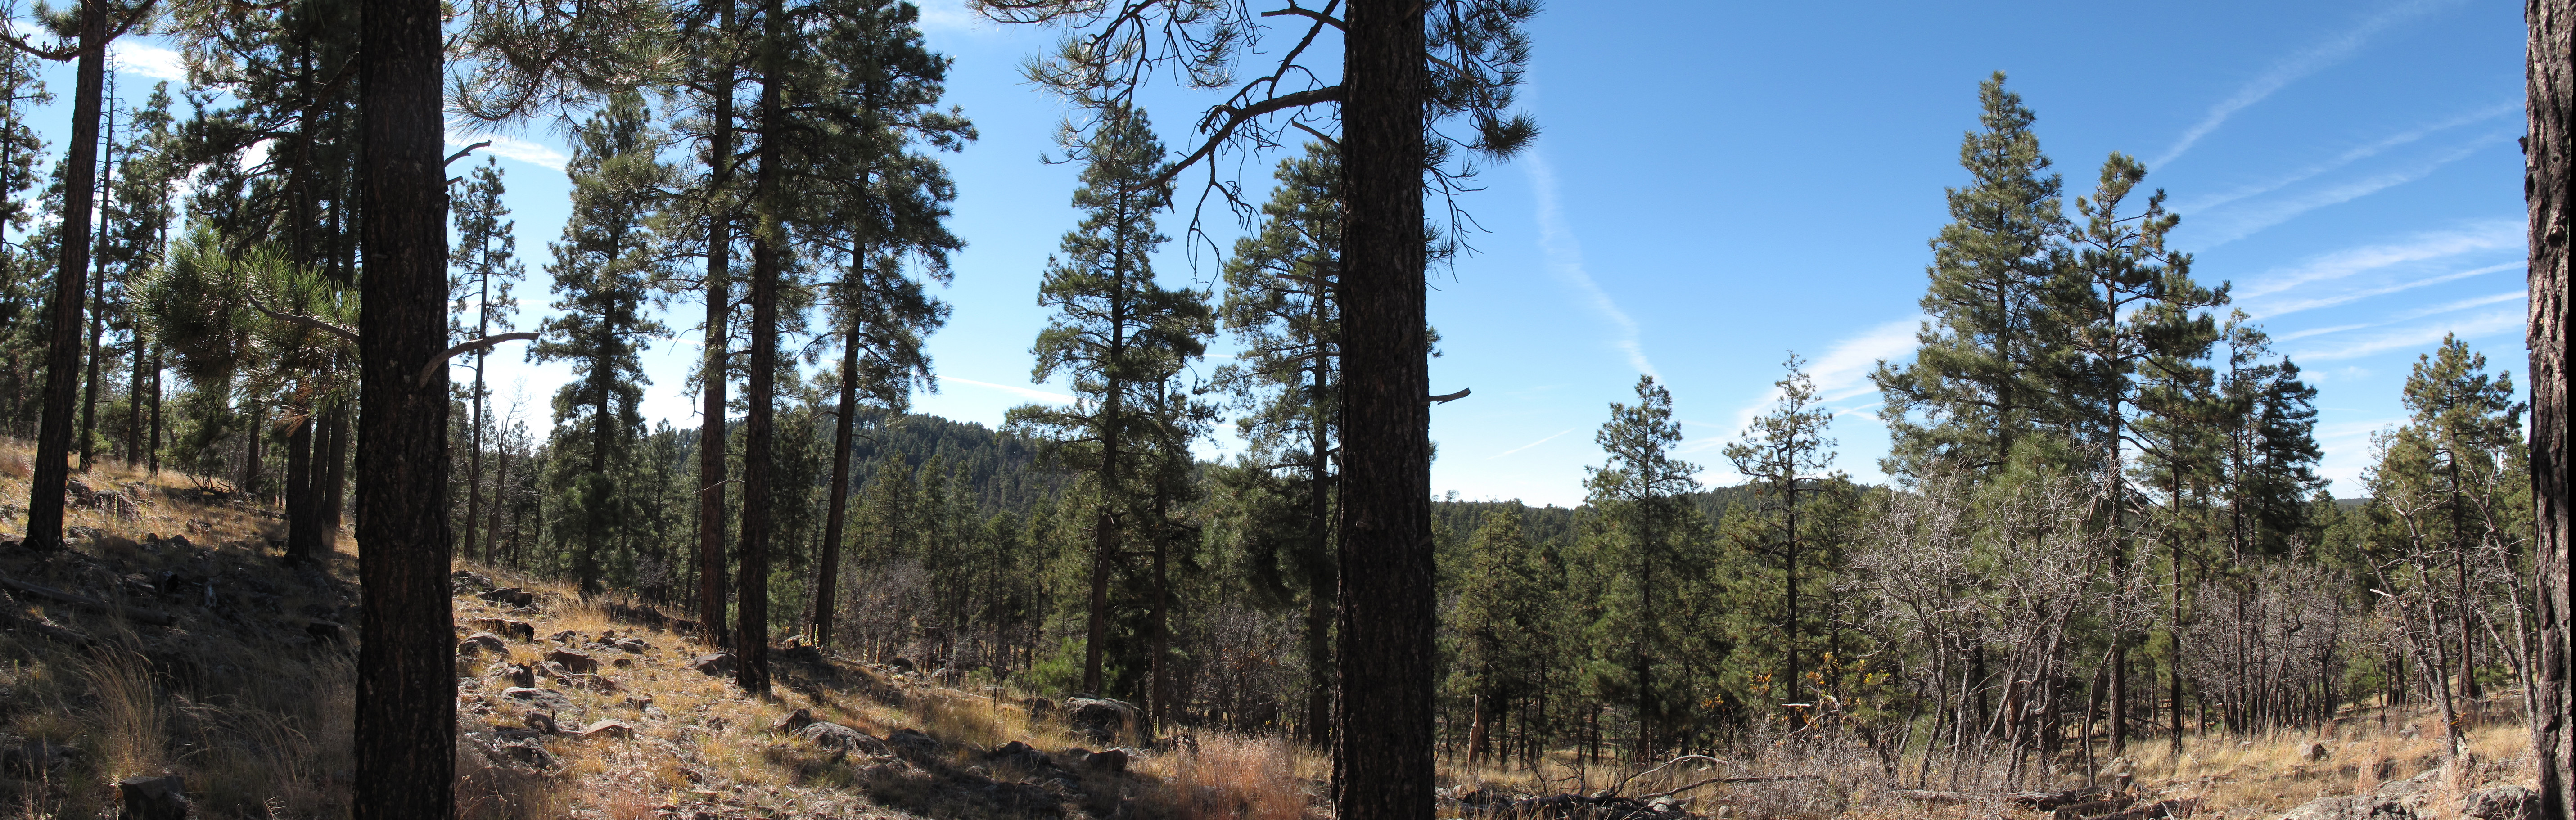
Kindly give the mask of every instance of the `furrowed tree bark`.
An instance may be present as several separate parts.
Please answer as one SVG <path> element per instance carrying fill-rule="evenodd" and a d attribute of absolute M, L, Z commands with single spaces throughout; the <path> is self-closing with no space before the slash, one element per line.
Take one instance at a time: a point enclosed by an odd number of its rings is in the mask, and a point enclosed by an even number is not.
<path fill-rule="evenodd" d="M 62 529 L 75 396 L 81 371 L 80 321 L 84 310 L 86 276 L 90 254 L 90 221 L 95 184 L 107 27 L 104 11 L 96 2 L 83 2 L 81 6 L 81 47 L 77 61 L 72 134 L 64 163 L 64 204 L 61 212 L 60 247 L 54 293 L 47 308 L 50 334 L 43 405 L 28 506 L 26 546 L 40 550 L 63 547 Z"/>
<path fill-rule="evenodd" d="M 319 506 L 315 491 L 319 484 L 315 471 L 314 419 L 309 415 L 296 423 L 289 436 L 287 458 L 286 512 L 288 523 L 286 561 L 300 563 L 311 561 L 316 554 L 318 535 L 315 520 Z"/>
<path fill-rule="evenodd" d="M 775 372 L 778 365 L 777 305 L 784 226 L 776 220 L 777 178 L 785 141 L 775 130 L 784 122 L 781 92 L 786 30 L 781 0 L 763 2 L 762 83 L 759 114 L 763 135 L 753 197 L 756 220 L 752 249 L 750 356 L 748 382 L 736 637 L 737 684 L 749 692 L 765 694 L 770 686 L 766 648 L 768 551 L 771 525 L 771 474 L 774 432 Z"/>
<path fill-rule="evenodd" d="M 711 645 L 722 646 L 728 643 L 723 625 L 726 621 L 725 492 L 727 435 L 725 429 L 728 379 L 728 325 L 731 312 L 730 260 L 732 215 L 724 196 L 732 174 L 734 77 L 731 64 L 723 67 L 715 83 L 710 149 L 710 191 L 716 202 L 707 232 L 705 358 L 702 368 L 702 422 L 699 449 L 700 622 L 705 625 L 703 633 Z M 734 0 L 711 0 L 719 5 L 719 33 L 732 32 Z"/>
<path fill-rule="evenodd" d="M 1344 131 L 1345 249 L 1340 291 L 1344 320 L 1342 362 L 1344 407 L 1338 675 L 1342 700 L 1334 748 L 1334 793 L 1341 820 L 1427 820 L 1433 813 L 1434 601 L 1430 520 L 1424 204 L 1425 119 L 1428 84 L 1423 6 L 1411 0 L 1356 0 L 1346 13 Z"/>
<path fill-rule="evenodd" d="M 451 549 L 446 505 L 448 388 L 444 367 L 419 377 L 446 349 L 445 177 L 443 160 L 441 4 L 435 0 L 376 0 L 364 8 L 360 52 L 362 224 L 364 262 L 360 325 L 361 384 L 357 478 L 359 573 L 364 594 L 356 695 L 353 815 L 358 820 L 453 818 L 456 714 L 452 606 L 447 583 Z"/>
<path fill-rule="evenodd" d="M 2569 427 L 2570 353 L 2567 325 L 2571 271 L 2571 232 L 2576 226 L 2576 98 L 2576 0 L 2527 0 L 2527 108 L 2528 118 L 2526 196 L 2528 211 L 2529 371 L 2532 395 L 2530 454 L 2536 522 L 2532 561 L 2541 646 L 2527 698 L 2541 817 L 2556 820 L 2575 818 L 2576 736 L 2570 733 L 2570 585 Z"/>

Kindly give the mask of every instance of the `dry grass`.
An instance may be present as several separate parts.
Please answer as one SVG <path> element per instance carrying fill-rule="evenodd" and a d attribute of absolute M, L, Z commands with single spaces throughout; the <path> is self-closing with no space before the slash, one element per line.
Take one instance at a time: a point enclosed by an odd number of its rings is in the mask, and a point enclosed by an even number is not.
<path fill-rule="evenodd" d="M 1161 801 L 1171 816 L 1180 820 L 1299 820 L 1310 815 L 1319 778 L 1311 776 L 1315 767 L 1312 754 L 1276 737 L 1245 737 L 1226 734 L 1199 735 L 1172 753 L 1156 756 L 1139 768 L 1165 780 Z"/>

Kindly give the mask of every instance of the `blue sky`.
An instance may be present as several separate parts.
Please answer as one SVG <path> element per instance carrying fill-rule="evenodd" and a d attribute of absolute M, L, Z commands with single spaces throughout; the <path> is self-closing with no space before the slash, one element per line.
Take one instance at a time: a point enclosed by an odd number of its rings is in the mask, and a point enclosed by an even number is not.
<path fill-rule="evenodd" d="M 1866 375 L 1877 360 L 1910 357 L 1930 238 L 1945 221 L 1943 188 L 1962 184 L 1957 141 L 1976 122 L 1976 84 L 1993 70 L 2008 70 L 2072 196 L 2087 191 L 2108 151 L 2140 156 L 2184 220 L 2174 239 L 2205 283 L 2223 282 L 2318 385 L 2325 470 L 2339 496 L 2356 495 L 2371 432 L 2403 419 L 2397 393 L 2414 358 L 2454 331 L 2522 383 L 2523 241 L 2520 165 L 2523 30 L 2518 7 L 2475 2 L 1859 3 L 1851 4 L 1559 3 L 1535 22 L 1536 59 L 1522 102 L 1546 130 L 1531 152 L 1487 171 L 1463 204 L 1487 231 L 1472 238 L 1480 252 L 1437 274 L 1429 310 L 1444 338 L 1432 388 L 1476 392 L 1434 411 L 1435 491 L 1544 503 L 1579 503 L 1585 468 L 1602 460 L 1592 435 L 1642 371 L 1669 383 L 1703 482 L 1733 482 L 1719 451 L 1765 403 L 1787 352 L 1801 353 L 1836 411 L 1841 468 L 1872 481 L 1887 444 Z M 949 160 L 961 189 L 953 227 L 969 244 L 957 258 L 953 322 L 930 340 L 942 389 L 915 399 L 915 410 L 994 425 L 1015 404 L 1061 400 L 1063 386 L 1029 383 L 1029 344 L 1047 316 L 1033 298 L 1048 253 L 1071 224 L 1072 167 L 1042 164 L 1062 105 L 1018 79 L 1017 66 L 1054 39 L 1052 31 L 985 25 L 948 0 L 925 9 L 930 44 L 957 59 L 949 94 L 979 125 L 983 139 Z M 544 249 L 563 221 L 562 135 L 541 124 L 497 136 L 532 282 L 522 288 L 524 328 L 545 311 Z M 680 391 L 699 341 L 692 331 L 648 353 L 647 418 L 695 425 L 695 404 Z M 153 74 L 170 74 L 168 54 L 142 39 L 120 51 L 121 95 L 139 100 Z M 567 369 L 514 362 L 495 372 L 505 398 L 519 384 L 536 415 Z M 1212 281 L 1219 260 L 1174 243 L 1157 268 L 1172 283 Z M 1149 101 L 1168 143 L 1185 141 L 1195 98 L 1170 93 Z M 59 141 L 68 107 L 33 118 Z M 669 325 L 688 328 L 703 309 L 682 303 Z M 1265 182 L 1272 157 L 1245 163 L 1246 179 Z M 1229 218 L 1212 208 L 1220 246 L 1231 246 Z M 52 88 L 68 96 L 69 71 L 53 70 Z"/>

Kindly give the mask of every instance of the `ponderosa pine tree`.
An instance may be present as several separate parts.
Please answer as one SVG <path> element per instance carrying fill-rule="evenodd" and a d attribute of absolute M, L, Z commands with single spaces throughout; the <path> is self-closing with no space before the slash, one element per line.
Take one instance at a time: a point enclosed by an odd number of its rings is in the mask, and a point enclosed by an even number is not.
<path fill-rule="evenodd" d="M 1810 545 L 1799 520 L 1826 492 L 1820 485 L 1842 481 L 1839 472 L 1829 472 L 1835 458 L 1835 441 L 1826 434 L 1834 415 L 1823 403 L 1801 359 L 1793 353 L 1783 364 L 1787 376 L 1776 382 L 1772 409 L 1752 422 L 1737 442 L 1728 445 L 1723 452 L 1741 476 L 1757 487 L 1752 509 L 1744 519 L 1756 525 L 1755 543 L 1747 545 L 1753 552 L 1776 559 L 1781 572 L 1779 633 L 1782 672 L 1771 692 L 1792 702 L 1807 702 L 1806 680 L 1800 663 L 1808 614 L 1800 610 L 1800 556 Z"/>
<path fill-rule="evenodd" d="M 512 211 L 501 200 L 506 191 L 503 172 L 495 159 L 487 157 L 484 164 L 473 167 L 460 193 L 451 203 L 452 221 L 462 252 L 456 256 L 450 282 L 454 310 L 450 331 L 466 339 L 488 337 L 495 329 L 510 330 L 517 305 L 511 289 L 525 277 L 525 266 L 516 257 L 515 222 L 508 219 Z M 468 495 L 462 545 L 465 551 L 486 562 L 495 561 L 496 527 L 482 526 L 484 493 L 482 486 L 486 428 L 491 425 L 485 367 L 491 352 L 488 348 L 474 351 L 474 377 L 466 396 L 469 412 L 466 486 Z M 473 316 L 471 333 L 466 332 L 464 316 Z"/>
<path fill-rule="evenodd" d="M 602 559 L 632 516 L 619 476 L 643 427 L 637 409 L 646 380 L 638 353 L 643 342 L 666 331 L 646 314 L 662 256 L 655 233 L 658 191 L 672 174 L 657 158 L 662 141 L 639 94 L 620 93 L 574 132 L 574 154 L 566 169 L 575 187 L 563 239 L 550 245 L 555 261 L 548 265 L 559 313 L 542 324 L 542 338 L 528 353 L 534 361 L 572 361 L 575 377 L 554 395 L 555 428 L 548 482 L 557 519 L 548 529 L 573 556 L 573 574 L 584 595 L 595 591 Z"/>
<path fill-rule="evenodd" d="M 48 60 L 77 59 L 72 129 L 63 167 L 64 194 L 59 233 L 59 256 L 52 295 L 46 309 L 51 334 L 46 359 L 47 373 L 28 504 L 26 546 L 44 551 L 63 548 L 63 517 L 74 423 L 73 408 L 82 362 L 79 327 L 84 308 L 91 249 L 90 224 L 98 178 L 97 152 L 102 111 L 106 52 L 109 42 L 144 22 L 153 13 L 154 0 L 127 2 L 91 0 L 50 21 L 61 41 L 50 48 L 35 48 L 14 35 L 5 39 L 8 46 Z"/>
<path fill-rule="evenodd" d="M 103 250 L 114 248 L 120 273 L 118 287 L 126 316 L 124 352 L 129 357 L 124 459 L 130 464 L 157 463 L 158 425 L 158 356 L 136 320 L 133 296 L 141 280 L 162 261 L 169 228 L 177 213 L 171 202 L 171 189 L 189 170 L 173 127 L 167 82 L 157 83 L 142 104 L 130 110 L 128 152 L 119 176 L 112 188 L 113 214 L 112 240 Z M 147 435 L 145 420 L 147 405 L 152 415 L 151 434 Z M 146 401 L 148 381 L 151 398 Z"/>
<path fill-rule="evenodd" d="M 1486 759 L 1497 722 L 1509 704 L 1534 693 L 1542 669 L 1553 660 L 1544 651 L 1554 597 L 1560 590 L 1547 583 L 1543 557 L 1526 536 L 1520 514 L 1508 512 L 1488 515 L 1468 541 L 1469 561 L 1456 583 L 1457 597 L 1446 616 L 1457 643 L 1449 684 L 1470 699 L 1470 723 L 1466 753 L 1470 762 Z"/>
<path fill-rule="evenodd" d="M 1169 191 L 1156 175 L 1163 168 L 1164 151 L 1143 111 L 1122 110 L 1114 125 L 1094 132 L 1078 151 L 1086 164 L 1072 203 L 1086 215 L 1078 227 L 1063 237 L 1059 255 L 1051 259 L 1040 288 L 1039 303 L 1057 311 L 1034 345 L 1033 381 L 1042 382 L 1061 372 L 1071 376 L 1077 399 L 1072 407 L 1028 405 L 1010 411 L 1010 425 L 1047 434 L 1058 444 L 1053 456 L 1066 467 L 1090 476 L 1098 494 L 1090 523 L 1092 548 L 1085 634 L 1083 688 L 1094 693 L 1102 692 L 1102 663 L 1108 637 L 1111 570 L 1139 518 L 1133 487 L 1151 442 L 1147 409 L 1139 406 L 1140 394 L 1204 351 L 1203 329 L 1213 319 L 1201 293 L 1163 288 L 1155 282 L 1150 256 L 1167 238 L 1156 230 L 1154 217 Z"/>
<path fill-rule="evenodd" d="M 822 181 L 819 230 L 846 255 L 842 280 L 832 289 L 834 321 L 841 344 L 833 459 L 808 635 L 816 644 L 829 646 L 849 499 L 852 450 L 861 392 L 899 419 L 912 389 L 932 378 L 923 340 L 946 321 L 949 306 L 927 294 L 924 280 L 949 282 L 948 254 L 964 245 L 943 225 L 956 189 L 937 160 L 911 149 L 957 150 L 976 136 L 972 124 L 957 112 L 937 110 L 950 59 L 929 51 L 918 28 L 918 8 L 889 0 L 856 0 L 830 17 L 831 27 L 809 40 L 825 63 L 836 70 L 839 92 L 817 107 L 816 118 L 836 124 L 832 147 L 816 152 L 821 166 L 811 169 L 812 178 Z M 907 276 L 907 262 L 916 263 L 922 279 Z"/>
<path fill-rule="evenodd" d="M 2497 494 L 2501 471 L 2508 465 L 2507 449 L 2521 446 L 2521 415 L 2526 406 L 2516 400 L 2510 371 L 2489 375 L 2484 355 L 2474 353 L 2454 335 L 2447 333 L 2436 353 L 2420 356 L 2405 384 L 2402 404 L 2411 412 L 2410 424 L 2422 430 L 2433 472 L 2442 492 L 2440 529 L 2443 549 L 2453 561 L 2455 574 L 2450 616 L 2455 628 L 2455 690 L 2463 697 L 2475 698 L 2480 694 L 2474 673 L 2479 615 L 2475 614 L 2476 587 L 2470 581 L 2470 563 L 2483 522 L 2471 523 L 2477 508 L 2495 506 L 2473 497 Z"/>
<path fill-rule="evenodd" d="M 1322 747 L 1330 742 L 1332 698 L 1331 631 L 1336 584 L 1331 503 L 1339 409 L 1339 317 L 1333 301 L 1340 267 L 1340 161 L 1331 145 L 1309 142 L 1305 157 L 1283 161 L 1274 175 L 1280 184 L 1262 207 L 1264 219 L 1257 234 L 1239 239 L 1224 269 L 1225 294 L 1217 314 L 1242 348 L 1235 362 L 1219 369 L 1213 381 L 1231 393 L 1244 414 L 1235 421 L 1247 448 L 1246 462 L 1265 472 L 1290 471 L 1298 475 L 1291 499 L 1302 519 L 1301 547 L 1283 560 L 1302 571 L 1306 666 L 1310 676 L 1306 714 L 1300 724 L 1309 742 Z"/>
<path fill-rule="evenodd" d="M 782 283 L 791 253 L 788 222 L 779 217 L 788 208 L 782 185 L 795 143 L 786 133 L 787 105 L 783 87 L 790 81 L 791 30 L 784 0 L 762 0 L 756 74 L 762 84 L 755 116 L 761 140 L 750 200 L 752 265 L 747 292 L 750 317 L 740 518 L 734 647 L 737 685 L 753 693 L 768 693 L 770 683 L 767 652 L 769 548 L 773 537 L 776 380 L 781 363 L 779 341 Z"/>
<path fill-rule="evenodd" d="M 1928 319 L 1918 334 L 1920 345 L 1912 365 L 1882 364 L 1871 376 L 1887 402 L 1879 412 L 1895 439 L 1882 468 L 1896 476 L 1918 475 L 1938 460 L 1983 473 L 2001 472 L 2017 458 L 2018 448 L 2043 445 L 2032 436 L 2050 425 L 2052 409 L 2043 379 L 2049 363 L 2034 326 L 2040 299 L 2058 264 L 2053 252 L 2066 225 L 2059 198 L 2062 185 L 2030 128 L 2035 117 L 2005 85 L 1999 71 L 1980 86 L 1982 130 L 1964 136 L 1959 159 L 1972 181 L 1948 192 L 1948 209 L 1953 220 L 1931 242 L 1930 286 L 1920 305 Z"/>
<path fill-rule="evenodd" d="M 1604 659 L 1623 667 L 1627 677 L 1617 684 L 1631 693 L 1635 716 L 1634 759 L 1643 766 L 1660 749 L 1656 732 L 1664 711 L 1655 672 L 1664 663 L 1672 636 L 1665 634 L 1662 613 L 1676 602 L 1656 599 L 1657 591 L 1673 588 L 1682 544 L 1693 536 L 1694 511 L 1681 496 L 1697 490 L 1696 466 L 1674 457 L 1682 438 L 1679 422 L 1673 419 L 1670 392 L 1651 376 L 1639 376 L 1636 404 L 1611 403 L 1611 417 L 1595 436 L 1608 457 L 1604 466 L 1588 468 L 1587 498 L 1604 530 L 1602 541 L 1617 574 L 1596 630 L 1621 657 Z"/>

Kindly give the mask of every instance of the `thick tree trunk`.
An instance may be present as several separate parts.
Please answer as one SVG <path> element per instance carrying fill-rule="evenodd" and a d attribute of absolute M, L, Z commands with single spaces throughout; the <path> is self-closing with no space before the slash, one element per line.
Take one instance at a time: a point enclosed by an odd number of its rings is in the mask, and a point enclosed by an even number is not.
<path fill-rule="evenodd" d="M 442 100 L 442 5 L 434 0 L 376 0 L 364 9 L 360 77 L 364 267 L 360 324 L 361 376 L 358 479 L 359 572 L 364 595 L 356 696 L 353 816 L 358 820 L 443 819 L 455 816 L 456 711 L 447 490 L 448 382 L 437 357 L 445 349 L 446 265 Z"/>
<path fill-rule="evenodd" d="M 1341 820 L 1423 820 L 1433 815 L 1434 595 L 1430 517 L 1424 205 L 1425 118 L 1428 83 L 1423 5 L 1409 0 L 1356 0 L 1347 10 L 1344 79 L 1345 268 L 1339 283 L 1344 319 L 1342 363 L 1344 405 L 1340 583 L 1340 721 L 1334 748 L 1334 793 Z"/>
<path fill-rule="evenodd" d="M 721 66 L 714 85 L 710 146 L 710 198 L 715 200 L 708 230 L 706 273 L 706 317 L 702 371 L 702 418 L 699 445 L 699 506 L 700 618 L 707 641 L 717 647 L 728 643 L 723 625 L 726 621 L 725 491 L 727 438 L 726 426 L 731 288 L 729 273 L 732 215 L 726 198 L 732 172 L 734 72 L 731 65 Z M 718 36 L 731 37 L 735 0 L 708 0 L 720 6 Z"/>
<path fill-rule="evenodd" d="M 777 182 L 787 141 L 777 130 L 784 122 L 781 84 L 788 44 L 782 0 L 766 0 L 763 5 L 762 86 L 759 115 L 763 136 L 753 198 L 761 231 L 754 233 L 749 298 L 751 309 L 750 343 L 739 577 L 735 645 L 738 685 L 749 692 L 765 694 L 770 686 L 767 656 L 768 551 L 771 526 L 775 380 L 778 364 L 778 306 L 782 225 L 775 222 Z"/>
<path fill-rule="evenodd" d="M 90 249 L 89 223 L 93 204 L 107 28 L 105 18 L 96 4 L 83 3 L 71 136 L 64 163 L 64 203 L 61 211 L 60 248 L 55 286 L 47 311 L 50 322 L 46 380 L 28 508 L 26 545 L 40 550 L 63 547 L 62 532 L 75 394 L 81 369 L 80 321 L 83 314 Z"/>
<path fill-rule="evenodd" d="M 824 535 L 818 547 L 818 567 L 809 636 L 817 647 L 828 647 L 831 639 L 834 603 L 837 599 L 837 579 L 842 539 L 846 524 L 850 493 L 852 451 L 855 437 L 856 385 L 859 340 L 855 331 L 844 331 L 844 353 L 839 372 L 838 411 L 830 493 Z M 856 287 L 857 273 L 853 271 L 852 287 Z"/>
<path fill-rule="evenodd" d="M 2529 219 L 2529 371 L 2532 394 L 2530 453 L 2536 521 L 2532 561 L 2540 647 L 2527 700 L 2542 817 L 2554 820 L 2576 819 L 2576 733 L 2570 731 L 2570 644 L 2571 634 L 2570 565 L 2569 446 L 2570 339 L 2566 324 L 2570 306 L 2571 232 L 2576 226 L 2576 129 L 2576 0 L 2528 0 L 2528 118 L 2526 195 Z"/>

